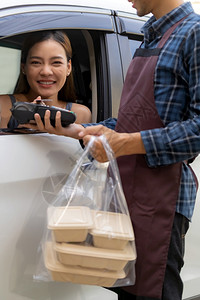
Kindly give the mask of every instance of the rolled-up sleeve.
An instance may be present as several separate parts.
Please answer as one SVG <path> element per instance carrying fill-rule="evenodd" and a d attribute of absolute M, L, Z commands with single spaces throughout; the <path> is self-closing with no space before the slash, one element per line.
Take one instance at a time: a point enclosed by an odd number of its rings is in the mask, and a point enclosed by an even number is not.
<path fill-rule="evenodd" d="M 146 152 L 146 160 L 149 166 L 153 167 L 172 164 L 177 162 L 191 159 L 199 154 L 200 150 L 200 117 L 198 116 L 183 122 L 171 122 L 167 127 L 143 131 L 141 132 L 141 136 L 143 141 Z"/>
<path fill-rule="evenodd" d="M 82 124 L 83 127 L 93 126 L 102 125 L 109 128 L 110 129 L 114 130 L 117 122 L 117 119 L 115 118 L 109 118 L 105 120 L 98 123 L 92 123 Z"/>

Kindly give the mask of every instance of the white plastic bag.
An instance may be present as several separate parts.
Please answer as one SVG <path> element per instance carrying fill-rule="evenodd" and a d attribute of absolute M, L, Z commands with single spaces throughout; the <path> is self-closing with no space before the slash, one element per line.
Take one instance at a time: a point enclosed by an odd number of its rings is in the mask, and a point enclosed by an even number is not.
<path fill-rule="evenodd" d="M 47 281 L 63 281 L 83 284 L 96 285 L 107 287 L 115 287 L 133 285 L 135 282 L 135 270 L 136 254 L 134 234 L 126 202 L 122 188 L 117 164 L 110 147 L 105 137 L 101 136 L 92 138 L 71 173 L 58 193 L 54 196 L 52 204 L 48 206 L 47 213 L 47 221 L 46 226 L 39 250 L 40 256 L 38 263 L 35 279 Z M 91 161 L 88 157 L 95 139 L 100 139 L 103 145 L 110 163 L 100 163 L 95 160 Z"/>

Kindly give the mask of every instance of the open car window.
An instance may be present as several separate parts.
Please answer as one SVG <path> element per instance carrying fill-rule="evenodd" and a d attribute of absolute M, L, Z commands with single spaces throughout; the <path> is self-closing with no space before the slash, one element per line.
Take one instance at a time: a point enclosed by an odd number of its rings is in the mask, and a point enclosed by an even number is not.
<path fill-rule="evenodd" d="M 70 30 L 65 30 L 71 42 L 73 52 L 72 61 L 72 68 L 75 87 L 76 92 L 77 102 L 78 103 L 85 105 L 93 112 L 93 121 L 96 121 L 96 90 L 96 84 L 94 84 L 95 76 L 95 61 L 91 60 L 91 56 L 94 57 L 94 53 L 93 43 L 89 33 L 83 30 L 72 30 L 68 29 Z M 23 41 L 27 34 L 16 35 L 2 39 L 0 39 L 0 55 L 1 59 L 0 64 L 0 95 L 5 94 L 12 94 L 14 90 L 16 84 L 20 69 L 21 48 Z M 4 130 L 5 134 L 9 132 L 9 130 Z M 15 130 L 11 132 L 23 132 L 19 130 L 17 131 Z M 30 129 L 26 131 L 22 131 L 25 132 L 30 133 Z M 93 111 L 92 106 L 95 106 Z M 92 78 L 93 77 L 93 85 L 92 82 Z M 91 77 L 91 72 L 93 75 Z"/>

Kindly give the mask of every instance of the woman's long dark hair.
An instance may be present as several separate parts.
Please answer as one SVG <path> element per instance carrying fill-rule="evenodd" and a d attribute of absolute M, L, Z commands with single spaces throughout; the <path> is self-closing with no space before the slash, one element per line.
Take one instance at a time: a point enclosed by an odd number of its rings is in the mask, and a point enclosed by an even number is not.
<path fill-rule="evenodd" d="M 25 40 L 22 48 L 21 59 L 21 63 L 25 64 L 27 59 L 28 54 L 31 48 L 37 43 L 51 39 L 56 41 L 57 42 L 61 45 L 62 45 L 65 50 L 68 62 L 72 57 L 72 49 L 70 41 L 66 34 L 63 31 L 57 30 L 54 31 L 41 31 L 30 33 Z M 58 93 L 58 99 L 67 102 L 75 102 L 76 99 L 75 90 L 72 71 L 69 76 L 66 78 L 66 82 L 62 88 Z M 21 68 L 20 67 L 20 72 L 18 80 L 15 88 L 14 91 L 15 94 L 27 94 L 30 88 L 26 77 L 22 72 Z"/>

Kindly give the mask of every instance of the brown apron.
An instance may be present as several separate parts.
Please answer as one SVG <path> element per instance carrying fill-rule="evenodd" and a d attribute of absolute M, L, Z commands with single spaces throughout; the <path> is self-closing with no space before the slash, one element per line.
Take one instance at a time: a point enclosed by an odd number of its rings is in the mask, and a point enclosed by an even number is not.
<path fill-rule="evenodd" d="M 160 299 L 162 296 L 162 290 L 165 272 L 172 227 L 179 190 L 181 174 L 181 163 L 153 168 L 148 167 L 145 159 L 145 155 L 130 155 L 117 158 L 119 167 L 122 183 L 131 217 L 135 234 L 137 254 L 136 269 L 136 281 L 135 285 L 124 288 L 127 292 L 140 296 L 156 298 Z M 116 130 L 119 132 L 126 132 L 131 133 L 151 129 L 165 127 L 156 109 L 154 94 L 154 74 L 160 51 L 172 33 L 182 20 L 168 30 L 164 35 L 156 49 L 137 49 L 136 53 L 129 67 L 123 89 L 122 94 Z"/>

